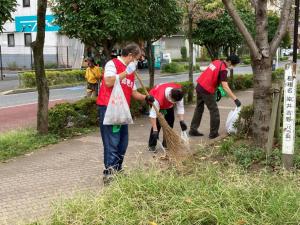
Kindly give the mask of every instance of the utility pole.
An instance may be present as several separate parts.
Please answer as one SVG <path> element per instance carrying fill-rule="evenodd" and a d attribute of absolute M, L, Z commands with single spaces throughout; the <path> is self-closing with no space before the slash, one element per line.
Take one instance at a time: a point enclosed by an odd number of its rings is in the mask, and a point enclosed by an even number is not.
<path fill-rule="evenodd" d="M 2 58 L 2 53 L 1 44 L 0 47 L 0 70 L 1 80 L 5 79 L 4 78 L 3 71 Z"/>
<path fill-rule="evenodd" d="M 298 43 L 298 34 L 299 18 L 299 0 L 295 0 L 295 10 L 294 27 L 294 33 L 293 50 L 293 63 L 297 63 L 297 51 L 298 45 L 297 47 Z"/>

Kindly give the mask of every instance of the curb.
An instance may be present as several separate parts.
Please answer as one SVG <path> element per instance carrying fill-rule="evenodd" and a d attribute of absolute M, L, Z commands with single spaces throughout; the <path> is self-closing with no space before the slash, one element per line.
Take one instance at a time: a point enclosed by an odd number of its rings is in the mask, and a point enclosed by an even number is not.
<path fill-rule="evenodd" d="M 26 88 L 24 89 L 19 89 L 11 90 L 0 92 L 0 95 L 7 95 L 23 93 L 34 92 L 38 90 L 35 88 Z M 85 82 L 81 83 L 79 83 L 67 85 L 63 85 L 51 86 L 50 85 L 49 90 L 54 89 L 58 89 L 70 87 L 83 86 L 85 85 Z"/>

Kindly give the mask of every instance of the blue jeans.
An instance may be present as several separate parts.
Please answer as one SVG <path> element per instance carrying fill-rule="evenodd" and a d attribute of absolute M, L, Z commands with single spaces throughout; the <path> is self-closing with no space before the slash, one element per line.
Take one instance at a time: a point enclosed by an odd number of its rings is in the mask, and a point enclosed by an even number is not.
<path fill-rule="evenodd" d="M 128 145 L 128 125 L 121 125 L 120 130 L 116 132 L 115 130 L 113 133 L 113 125 L 103 125 L 103 122 L 107 106 L 100 106 L 99 105 L 98 110 L 100 129 L 100 133 L 102 138 L 104 149 L 104 162 L 105 168 L 103 173 L 106 175 L 110 174 L 114 171 L 119 171 L 122 169 L 122 165 L 124 158 Z"/>

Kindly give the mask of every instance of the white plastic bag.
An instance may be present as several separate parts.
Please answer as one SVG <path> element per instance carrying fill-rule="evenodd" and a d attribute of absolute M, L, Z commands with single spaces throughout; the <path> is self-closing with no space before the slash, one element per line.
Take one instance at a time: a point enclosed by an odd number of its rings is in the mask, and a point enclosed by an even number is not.
<path fill-rule="evenodd" d="M 109 101 L 106 111 L 103 123 L 105 125 L 117 125 L 128 124 L 132 124 L 133 122 L 130 110 L 126 99 L 120 83 L 119 77 L 117 74 L 115 82 Z"/>
<path fill-rule="evenodd" d="M 234 134 L 238 131 L 237 130 L 234 126 L 234 124 L 237 120 L 240 112 L 241 111 L 241 107 L 236 107 L 235 109 L 230 111 L 227 118 L 226 125 L 226 129 L 229 134 L 231 133 L 235 133 Z"/>
<path fill-rule="evenodd" d="M 189 144 L 189 138 L 186 131 L 181 131 L 181 137 L 182 141 L 186 144 Z"/>

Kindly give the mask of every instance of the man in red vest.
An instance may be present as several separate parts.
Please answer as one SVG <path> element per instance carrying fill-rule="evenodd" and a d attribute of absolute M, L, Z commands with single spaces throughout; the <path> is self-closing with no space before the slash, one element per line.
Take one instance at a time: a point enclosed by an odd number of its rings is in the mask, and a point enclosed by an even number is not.
<path fill-rule="evenodd" d="M 143 101 L 145 100 L 149 103 L 153 103 L 155 99 L 151 96 L 146 96 L 138 92 L 135 83 L 135 77 L 134 73 L 136 69 L 137 61 L 141 55 L 141 50 L 137 44 L 129 44 L 123 49 L 120 57 L 109 60 L 105 66 L 105 70 L 97 101 L 101 136 L 104 148 L 104 164 L 103 179 L 104 183 L 109 183 L 113 177 L 111 176 L 116 172 L 121 171 L 124 158 L 128 144 L 128 125 L 104 125 L 103 123 L 107 107 L 113 88 L 118 76 L 123 91 L 128 104 L 130 107 L 131 97 Z"/>
<path fill-rule="evenodd" d="M 173 83 L 164 83 L 155 86 L 154 88 L 149 91 L 150 95 L 154 97 L 155 100 L 153 104 L 155 105 L 157 109 L 161 111 L 164 115 L 164 117 L 168 123 L 170 127 L 173 127 L 175 119 L 174 111 L 174 107 L 176 104 L 176 110 L 179 118 L 182 131 L 187 131 L 187 126 L 184 121 L 184 103 L 183 98 L 184 94 L 181 88 L 181 85 Z M 150 111 L 150 115 L 149 115 L 152 127 L 151 129 L 148 146 L 149 146 L 149 151 L 156 152 L 157 139 L 159 138 L 159 134 L 161 127 L 157 119 L 156 111 L 152 107 Z M 163 146 L 166 147 L 165 138 L 163 138 Z"/>
<path fill-rule="evenodd" d="M 197 91 L 197 104 L 194 113 L 189 134 L 191 136 L 202 136 L 204 135 L 197 130 L 199 127 L 201 122 L 202 116 L 204 109 L 204 104 L 206 105 L 210 113 L 210 131 L 209 138 L 213 139 L 219 136 L 218 129 L 219 131 L 220 119 L 219 110 L 216 102 L 215 95 L 215 91 L 217 87 L 221 84 L 223 88 L 226 92 L 234 101 L 237 107 L 241 107 L 241 103 L 234 94 L 230 88 L 227 82 L 227 69 L 235 67 L 240 61 L 239 57 L 235 55 L 231 55 L 224 61 L 220 60 L 216 60 L 211 63 L 205 71 L 201 74 L 197 80 L 196 93 Z"/>

